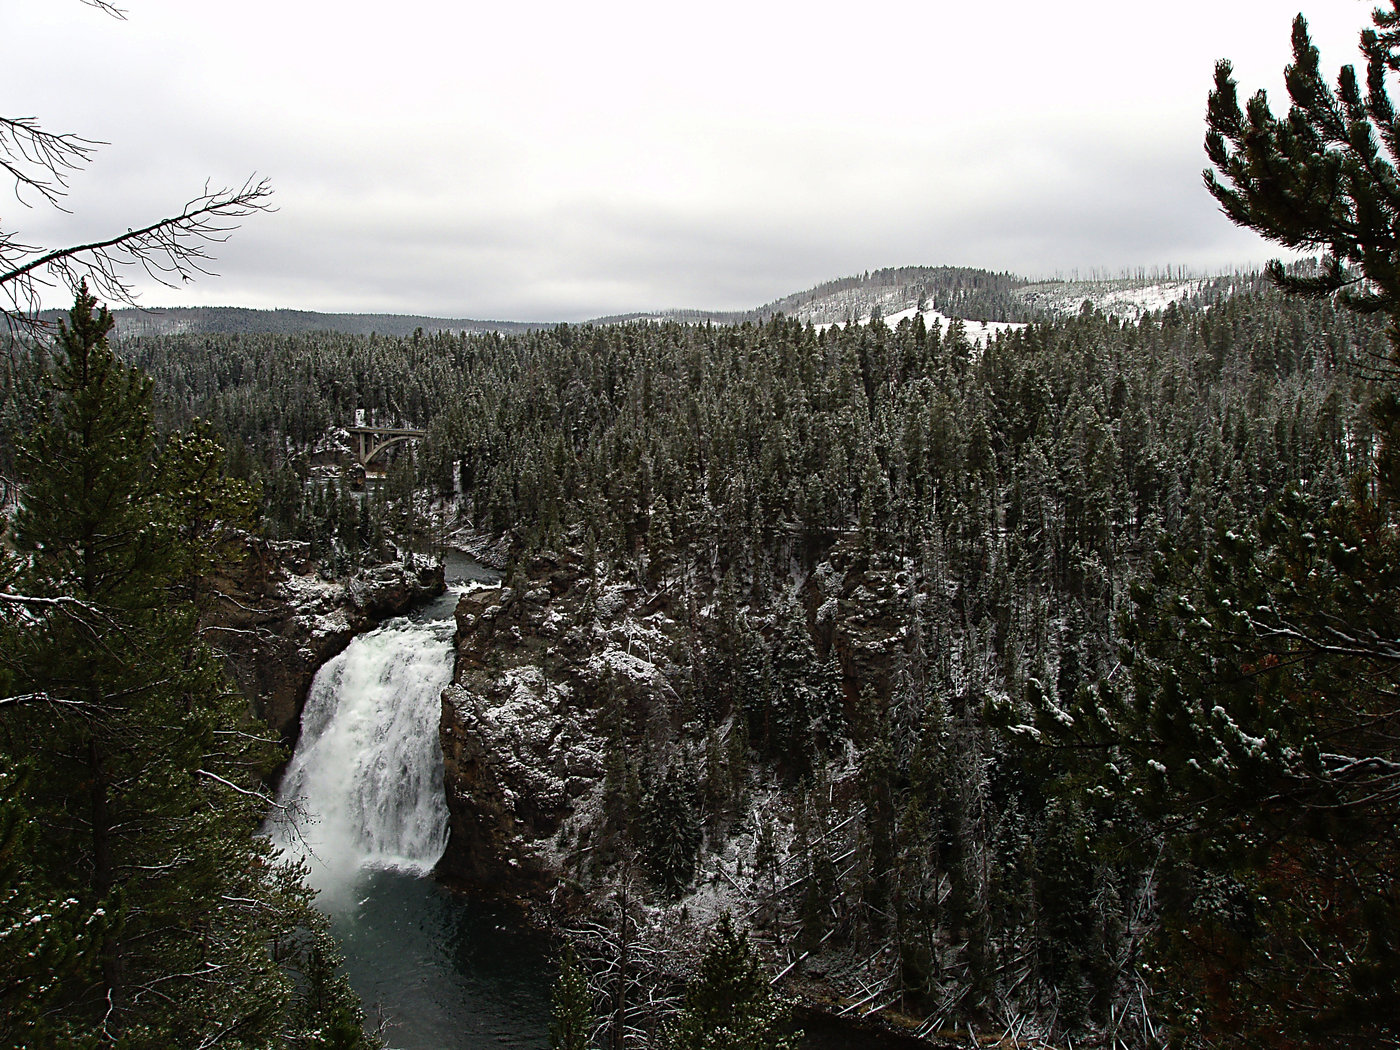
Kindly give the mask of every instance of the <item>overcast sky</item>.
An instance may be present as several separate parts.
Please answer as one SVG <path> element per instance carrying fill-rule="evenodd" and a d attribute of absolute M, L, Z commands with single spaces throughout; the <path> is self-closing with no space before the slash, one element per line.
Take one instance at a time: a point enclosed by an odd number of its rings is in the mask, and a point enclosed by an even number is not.
<path fill-rule="evenodd" d="M 660 307 L 749 308 L 836 276 L 896 265 L 965 265 L 1038 276 L 1171 264 L 1210 270 L 1265 261 L 1276 252 L 1228 224 L 1201 186 L 1203 114 L 1216 58 L 1231 58 L 1244 95 L 1265 87 L 1279 110 L 1292 15 L 1303 9 L 1329 72 L 1356 59 L 1356 38 L 1374 4 L 1365 0 L 1058 0 L 946 0 L 631 2 L 296 1 L 119 0 L 129 17 L 119 22 L 75 0 L 3 0 L 3 112 L 110 142 L 72 188 L 70 217 L 0 202 L 0 227 L 50 245 L 139 225 L 175 210 L 206 183 L 236 184 L 255 171 L 273 179 L 277 213 L 252 217 L 218 253 L 218 278 L 142 294 L 146 305 L 230 305 L 561 321 Z"/>

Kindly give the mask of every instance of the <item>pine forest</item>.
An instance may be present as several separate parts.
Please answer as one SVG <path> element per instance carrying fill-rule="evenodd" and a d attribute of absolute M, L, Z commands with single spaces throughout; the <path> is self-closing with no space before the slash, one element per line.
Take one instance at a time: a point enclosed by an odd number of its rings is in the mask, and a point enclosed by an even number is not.
<path fill-rule="evenodd" d="M 1400 1 L 1362 35 L 1370 69 L 1326 85 L 1301 17 L 1295 25 L 1290 115 L 1276 119 L 1259 96 L 1241 108 L 1227 62 L 1210 97 L 1207 182 L 1229 219 L 1317 257 L 1194 282 L 1167 304 L 1115 310 L 1085 280 L 1082 305 L 1049 306 L 1053 285 L 970 269 L 910 267 L 843 279 L 744 315 L 635 316 L 502 330 L 276 328 L 215 311 L 209 324 L 118 323 L 85 284 L 57 326 L 11 313 L 0 385 L 0 467 L 7 519 L 0 585 L 0 1043 L 7 1047 L 365 1047 L 385 1044 L 354 997 L 304 874 L 259 828 L 298 816 L 275 791 L 294 736 L 228 676 L 257 662 L 255 598 L 229 596 L 257 558 L 296 557 L 308 579 L 347 581 L 395 564 L 415 573 L 458 546 L 497 566 L 502 578 L 461 596 L 440 726 L 452 832 L 439 871 L 454 887 L 521 900 L 557 940 L 549 1046 L 572 1049 L 799 1048 L 804 1017 L 882 1018 L 848 1039 L 921 1038 L 925 1045 L 1066 1048 L 1400 1046 L 1400 257 L 1399 124 L 1384 91 L 1400 30 Z M 410 432 L 366 479 L 348 469 L 354 425 Z"/>

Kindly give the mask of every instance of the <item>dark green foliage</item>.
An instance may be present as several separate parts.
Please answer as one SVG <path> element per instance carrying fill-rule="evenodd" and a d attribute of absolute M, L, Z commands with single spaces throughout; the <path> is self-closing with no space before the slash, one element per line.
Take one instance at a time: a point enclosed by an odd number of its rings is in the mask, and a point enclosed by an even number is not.
<path fill-rule="evenodd" d="M 551 1050 L 586 1050 L 596 1019 L 586 977 L 572 948 L 566 948 L 560 962 L 559 974 L 553 987 L 549 1033 Z"/>
<path fill-rule="evenodd" d="M 1103 949 L 1097 942 L 1093 898 L 1103 874 L 1091 855 L 1088 823 L 1077 807 L 1055 801 L 1046 809 L 1034 847 L 1033 876 L 1034 882 L 1038 964 L 1042 981 L 1056 990 L 1056 1006 L 1061 1025 L 1071 1031 L 1081 1029 L 1087 1017 L 1092 954 Z"/>
<path fill-rule="evenodd" d="M 1209 551 L 1175 551 L 1135 593 L 1135 612 L 1126 628 L 1131 675 L 1126 682 L 1086 693 L 1064 713 L 1047 704 L 1040 726 L 1058 740 L 1085 744 L 1096 761 L 1084 768 L 1093 798 L 1122 844 L 1163 850 L 1163 923 L 1157 947 L 1175 1017 L 1192 1030 L 1232 1033 L 1264 1046 L 1290 1045 L 1293 1038 L 1362 1040 L 1377 1046 L 1400 1036 L 1391 1004 L 1399 969 L 1385 948 L 1400 930 L 1394 887 L 1400 864 L 1393 831 L 1400 817 L 1393 785 L 1400 758 L 1400 721 L 1393 640 L 1400 631 L 1400 555 L 1393 529 L 1367 500 L 1324 502 L 1291 492 L 1249 532 L 1223 532 Z"/>
<path fill-rule="evenodd" d="M 641 855 L 648 872 L 664 896 L 677 897 L 693 880 L 702 835 L 694 779 L 677 763 L 673 763 L 659 778 L 642 799 L 639 826 Z"/>
<path fill-rule="evenodd" d="M 1367 62 L 1364 86 L 1351 65 L 1342 68 L 1334 91 L 1321 75 L 1319 53 L 1310 40 L 1306 20 L 1298 14 L 1292 29 L 1293 61 L 1284 72 L 1291 105 L 1287 117 L 1274 117 L 1262 91 L 1240 107 L 1229 61 L 1219 62 L 1208 108 L 1207 155 L 1217 170 L 1206 170 L 1205 183 L 1231 220 L 1290 247 L 1329 252 L 1319 273 L 1290 273 L 1278 262 L 1269 272 L 1288 290 L 1322 296 L 1341 290 L 1348 305 L 1368 311 L 1400 312 L 1400 258 L 1393 235 L 1400 222 L 1399 123 L 1384 80 L 1396 63 L 1396 28 L 1400 5 L 1392 0 L 1389 10 L 1376 8 L 1376 28 L 1361 33 L 1361 49 Z"/>
<path fill-rule="evenodd" d="M 158 475 L 151 479 L 151 517 L 173 522 L 168 570 L 181 598 L 198 612 L 204 609 L 209 578 L 217 567 L 227 567 L 243 556 L 245 531 L 252 528 L 258 495 L 256 488 L 227 475 L 225 451 L 205 421 L 197 420 L 188 428 L 168 435 L 158 457 Z"/>
<path fill-rule="evenodd" d="M 1231 220 L 1287 247 L 1325 251 L 1320 268 L 1288 268 L 1279 262 L 1270 263 L 1269 275 L 1286 290 L 1314 297 L 1333 297 L 1354 310 L 1383 313 L 1388 319 L 1389 353 L 1374 353 L 1366 365 L 1393 381 L 1400 375 L 1400 247 L 1395 236 L 1400 220 L 1400 123 L 1386 83 L 1400 65 L 1400 0 L 1373 9 L 1374 28 L 1362 31 L 1359 45 L 1365 61 L 1364 84 L 1351 64 L 1341 68 L 1334 91 L 1326 82 L 1303 15 L 1296 16 L 1292 31 L 1293 60 L 1284 73 L 1291 104 L 1287 117 L 1274 117 L 1263 92 L 1256 93 L 1241 110 L 1229 61 L 1217 64 L 1215 88 L 1209 96 L 1206 153 L 1216 169 L 1205 171 L 1205 183 Z M 1377 477 L 1388 497 L 1396 495 L 1400 418 L 1393 391 L 1374 402 L 1371 415 L 1382 435 Z"/>
<path fill-rule="evenodd" d="M 284 965 L 293 965 L 299 976 L 295 997 L 285 1005 L 286 1014 L 282 1020 L 287 1036 L 287 1046 L 301 1050 L 366 1050 L 379 1044 L 365 1035 L 363 1012 L 358 998 L 343 971 L 343 960 L 335 943 L 320 927 L 321 923 L 318 918 L 315 929 L 302 931 L 289 942 L 293 953 L 285 957 Z"/>
<path fill-rule="evenodd" d="M 247 490 L 220 477 L 218 449 L 198 431 L 175 436 L 158 453 L 146 378 L 119 360 L 105 342 L 111 319 L 83 292 L 59 335 L 40 416 L 18 447 L 25 495 L 12 523 L 17 561 L 1 604 L 0 663 L 11 693 L 0 707 L 0 775 L 7 788 L 0 859 L 16 893 L 4 899 L 7 916 L 37 909 L 53 918 L 33 957 L 0 953 L 0 987 L 29 988 L 33 1006 L 15 1010 L 16 1037 L 39 1044 L 156 1047 L 214 1042 L 250 1046 L 365 1046 L 357 1004 L 326 958 L 327 938 L 296 871 L 276 863 L 265 839 L 254 835 L 267 803 L 256 788 L 275 752 L 246 721 L 246 709 L 196 632 L 198 581 L 221 551 L 225 528 L 247 516 Z"/>
<path fill-rule="evenodd" d="M 689 986 L 679 1015 L 665 1028 L 664 1045 L 670 1050 L 794 1050 L 801 1034 L 791 1031 L 789 1006 L 770 986 L 745 935 L 735 931 L 730 917 L 726 912 L 708 939 L 698 974 Z"/>
<path fill-rule="evenodd" d="M 62 1008 L 67 988 L 81 968 L 81 959 L 94 937 L 101 937 L 105 925 L 102 916 L 84 910 L 76 899 L 55 896 L 36 867 L 37 831 L 19 800 L 25 791 L 24 778 L 7 768 L 11 760 L 6 756 L 0 771 L 0 1046 L 81 1046 L 81 1037 L 54 1012 Z"/>

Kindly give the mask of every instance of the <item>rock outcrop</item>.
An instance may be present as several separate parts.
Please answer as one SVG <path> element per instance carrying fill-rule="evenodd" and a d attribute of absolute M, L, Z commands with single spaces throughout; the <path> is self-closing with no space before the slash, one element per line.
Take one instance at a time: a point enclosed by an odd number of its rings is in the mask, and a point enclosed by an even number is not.
<path fill-rule="evenodd" d="M 306 544 L 249 538 L 243 560 L 212 582 L 202 628 L 205 638 L 224 655 L 236 681 L 255 714 L 266 721 L 290 747 L 294 743 L 307 690 L 321 665 L 345 648 L 353 637 L 389 617 L 403 614 L 418 603 L 445 591 L 441 565 L 391 563 L 366 569 L 344 582 L 322 580 L 314 571 Z"/>
<path fill-rule="evenodd" d="M 690 618 L 707 598 L 686 603 L 676 589 L 652 591 L 588 575 L 577 552 L 542 555 L 518 567 L 507 585 L 464 594 L 456 609 L 457 651 L 454 684 L 445 692 L 440 730 L 452 834 L 438 871 L 447 878 L 488 893 L 531 897 L 576 879 L 581 839 L 596 842 L 602 818 L 609 746 L 625 749 L 632 767 L 653 751 L 665 761 L 705 762 L 705 740 L 687 739 L 696 689 L 693 665 L 699 643 Z M 856 699 L 855 680 L 885 692 L 893 653 L 906 642 L 891 608 L 901 590 L 893 569 L 874 570 L 852 557 L 827 565 L 794 588 L 811 626 L 852 675 L 846 684 L 848 704 Z"/>
<path fill-rule="evenodd" d="M 457 608 L 458 643 L 455 682 L 444 694 L 441 729 L 452 836 L 438 871 L 449 879 L 496 895 L 535 896 L 556 886 L 567 864 L 556 840 L 566 821 L 588 822 L 601 803 L 607 734 L 606 709 L 629 709 L 637 715 L 667 711 L 677 626 L 662 607 L 648 609 L 646 595 L 634 587 L 606 587 L 585 575 L 573 556 L 543 555 L 524 567 L 525 588 L 489 588 L 465 594 Z"/>

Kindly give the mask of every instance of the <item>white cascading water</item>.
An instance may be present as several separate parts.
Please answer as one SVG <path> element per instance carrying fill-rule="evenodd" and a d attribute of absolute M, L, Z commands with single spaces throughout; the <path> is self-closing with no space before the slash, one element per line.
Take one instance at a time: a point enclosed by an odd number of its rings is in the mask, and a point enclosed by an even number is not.
<path fill-rule="evenodd" d="M 453 621 L 416 622 L 401 618 L 352 640 L 347 649 L 320 668 L 309 691 L 296 752 L 284 775 L 278 801 L 296 818 L 277 820 L 269 829 L 274 841 L 292 858 L 305 859 L 310 869 L 307 881 L 332 899 L 353 885 L 356 875 L 365 868 L 398 868 L 425 875 L 439 859 L 446 845 L 448 815 L 443 792 L 443 762 L 438 736 L 441 691 L 451 682 Z"/>

